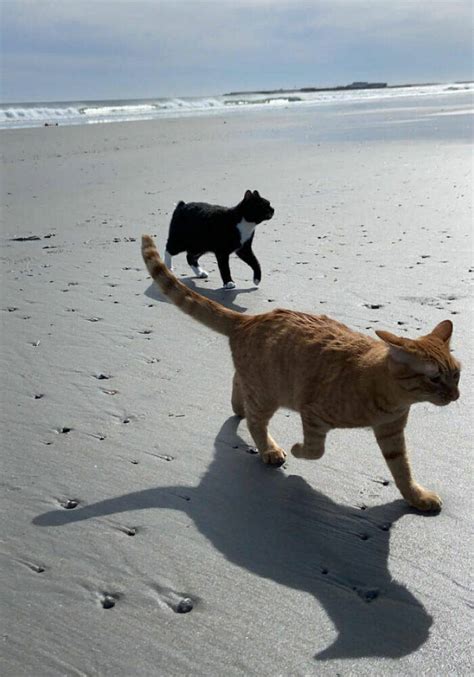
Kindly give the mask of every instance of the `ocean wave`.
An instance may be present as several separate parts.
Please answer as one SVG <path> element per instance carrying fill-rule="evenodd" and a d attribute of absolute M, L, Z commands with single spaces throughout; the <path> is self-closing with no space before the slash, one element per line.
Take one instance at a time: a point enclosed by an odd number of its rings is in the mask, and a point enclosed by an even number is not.
<path fill-rule="evenodd" d="M 80 110 L 72 106 L 62 107 L 27 106 L 23 107 L 6 107 L 2 106 L 0 109 L 0 123 L 19 121 L 30 121 L 34 122 L 49 121 L 58 121 L 58 119 L 73 118 L 80 116 L 81 114 Z"/>
<path fill-rule="evenodd" d="M 211 97 L 178 97 L 162 99 L 73 102 L 6 104 L 0 105 L 0 128 L 33 127 L 48 124 L 88 124 L 152 119 L 185 115 L 217 114 L 234 110 L 251 109 L 306 105 L 321 105 L 335 103 L 346 103 L 431 95 L 453 95 L 473 89 L 473 83 L 446 83 L 441 85 L 425 85 L 337 91 L 280 91 L 272 93 L 264 92 L 244 93 Z"/>
<path fill-rule="evenodd" d="M 200 110 L 222 108 L 224 103 L 215 96 L 214 98 L 190 99 L 181 98 L 171 99 L 156 105 L 159 110 Z"/>
<path fill-rule="evenodd" d="M 166 113 L 179 113 L 224 109 L 225 101 L 214 98 L 186 99 L 182 98 L 174 98 L 148 102 L 123 102 L 111 104 L 107 102 L 81 104 L 77 103 L 61 105 L 36 105 L 32 104 L 16 105 L 0 105 L 0 128 L 6 128 L 16 126 L 35 126 L 46 123 L 82 124 L 114 120 L 118 121 L 148 118 L 152 119 Z"/>
<path fill-rule="evenodd" d="M 83 107 L 79 109 L 79 114 L 89 117 L 118 116 L 120 117 L 124 115 L 135 115 L 139 116 L 144 114 L 148 114 L 153 112 L 155 108 L 153 105 L 121 105 L 117 106 L 95 106 Z"/>
<path fill-rule="evenodd" d="M 286 105 L 291 103 L 300 102 L 304 100 L 302 97 L 294 96 L 288 96 L 286 97 L 272 97 L 249 99 L 237 99 L 224 101 L 224 106 L 245 106 L 258 105 L 263 106 L 268 105 L 272 105 L 276 106 L 281 105 Z"/>

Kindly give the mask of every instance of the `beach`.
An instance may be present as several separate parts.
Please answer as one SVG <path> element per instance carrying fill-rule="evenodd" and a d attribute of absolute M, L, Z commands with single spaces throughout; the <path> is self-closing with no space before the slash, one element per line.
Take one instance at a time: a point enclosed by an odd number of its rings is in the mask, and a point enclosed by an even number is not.
<path fill-rule="evenodd" d="M 275 110 L 119 123 L 0 131 L 3 158 L 1 258 L 2 461 L 1 504 L 4 527 L 1 541 L 2 675 L 163 675 L 341 675 L 467 675 L 473 670 L 470 643 L 471 473 L 473 388 L 472 311 L 472 119 L 468 94 L 434 99 Z M 416 480 L 444 498 L 440 515 L 424 515 L 406 506 L 393 483 L 370 430 L 331 431 L 324 458 L 311 462 L 289 457 L 282 469 L 267 468 L 255 454 L 245 422 L 231 415 L 230 396 L 233 369 L 227 342 L 164 301 L 146 272 L 140 253 L 140 234 L 152 234 L 163 253 L 170 216 L 178 200 L 234 205 L 247 189 L 258 190 L 276 208 L 274 218 L 258 226 L 253 247 L 264 271 L 260 288 L 253 287 L 251 269 L 234 256 L 230 264 L 237 289 L 224 292 L 213 255 L 202 257 L 209 279 L 194 279 L 183 255 L 174 258 L 175 274 L 197 291 L 239 312 L 258 313 L 281 307 L 326 314 L 372 336 L 377 328 L 412 337 L 428 333 L 440 320 L 453 320 L 453 351 L 463 364 L 460 401 L 442 409 L 425 403 L 413 407 L 406 432 Z M 281 409 L 269 425 L 273 436 L 287 452 L 302 436 L 299 416 Z"/>

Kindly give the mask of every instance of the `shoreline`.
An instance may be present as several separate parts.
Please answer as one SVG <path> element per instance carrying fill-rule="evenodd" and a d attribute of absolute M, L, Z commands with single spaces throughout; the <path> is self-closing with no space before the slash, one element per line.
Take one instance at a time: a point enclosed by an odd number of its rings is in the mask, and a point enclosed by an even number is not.
<path fill-rule="evenodd" d="M 290 110 L 307 109 L 317 111 L 331 105 L 356 105 L 363 102 L 369 105 L 387 105 L 389 101 L 412 99 L 415 106 L 420 105 L 422 99 L 445 99 L 448 106 L 463 104 L 473 106 L 472 94 L 474 90 L 466 84 L 446 83 L 441 85 L 398 87 L 375 89 L 341 89 L 282 91 L 277 90 L 273 92 L 232 94 L 204 97 L 95 101 L 46 102 L 0 105 L 0 129 L 26 128 L 44 126 L 87 124 L 105 124 L 122 121 L 196 117 L 234 115 L 247 112 L 276 112 L 282 108 Z"/>

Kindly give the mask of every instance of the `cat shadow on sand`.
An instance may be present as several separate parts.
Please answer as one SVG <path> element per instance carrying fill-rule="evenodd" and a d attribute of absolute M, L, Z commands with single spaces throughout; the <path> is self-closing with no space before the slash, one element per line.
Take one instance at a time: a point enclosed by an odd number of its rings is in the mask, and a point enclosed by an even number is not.
<path fill-rule="evenodd" d="M 317 660 L 376 656 L 397 658 L 414 652 L 428 639 L 432 619 L 418 600 L 404 585 L 394 580 L 388 569 L 390 529 L 395 522 L 412 510 L 401 500 L 363 510 L 340 505 L 313 488 L 302 478 L 264 465 L 257 456 L 247 453 L 249 447 L 237 434 L 239 417 L 231 417 L 224 423 L 215 440 L 215 456 L 200 484 L 196 487 L 180 486 L 159 487 L 126 494 L 72 510 L 53 510 L 37 516 L 32 523 L 42 527 L 57 527 L 88 519 L 137 510 L 172 509 L 186 512 L 209 542 L 231 562 L 257 575 L 284 586 L 307 592 L 321 604 L 332 621 L 338 636 L 332 645 L 323 648 L 316 624 L 314 637 Z M 278 596 L 268 600 L 269 613 L 273 603 L 278 604 Z M 184 494 L 189 500 L 181 500 Z"/>
<path fill-rule="evenodd" d="M 243 312 L 247 311 L 247 307 L 243 307 L 235 302 L 236 297 L 241 294 L 245 294 L 255 292 L 256 287 L 237 289 L 239 288 L 224 290 L 223 288 L 217 289 L 198 287 L 192 277 L 187 278 L 180 278 L 180 281 L 190 289 L 211 300 L 225 307 L 238 312 Z M 160 291 L 156 284 L 152 283 L 145 292 L 146 297 L 164 303 L 172 303 Z"/>

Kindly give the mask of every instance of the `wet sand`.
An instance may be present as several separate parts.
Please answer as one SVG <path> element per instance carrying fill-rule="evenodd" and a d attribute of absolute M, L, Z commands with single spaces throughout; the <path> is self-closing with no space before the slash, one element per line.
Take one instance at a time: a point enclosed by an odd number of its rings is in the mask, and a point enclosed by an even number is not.
<path fill-rule="evenodd" d="M 466 114 L 448 115 L 437 103 L 409 114 L 385 110 L 371 123 L 367 109 L 264 113 L 3 132 L 1 300 L 2 388 L 1 577 L 2 675 L 414 675 L 469 675 L 470 535 L 473 383 L 472 324 L 472 155 L 465 137 Z M 246 425 L 230 415 L 231 363 L 227 342 L 166 303 L 151 285 L 140 256 L 139 239 L 143 231 L 155 235 L 162 251 L 171 212 L 179 199 L 235 204 L 247 188 L 259 190 L 275 206 L 275 218 L 258 227 L 254 248 L 262 264 L 263 284 L 255 290 L 250 269 L 234 256 L 231 263 L 237 290 L 223 293 L 214 257 L 203 257 L 209 280 L 192 280 L 183 255 L 174 259 L 176 273 L 197 290 L 242 312 L 260 312 L 280 306 L 328 314 L 371 335 L 379 327 L 408 336 L 426 333 L 443 318 L 454 321 L 453 349 L 464 365 L 460 401 L 442 410 L 427 404 L 412 408 L 407 434 L 417 481 L 443 496 L 444 510 L 437 517 L 418 514 L 401 500 L 369 430 L 331 432 L 325 456 L 315 463 L 290 458 L 281 470 L 265 468 L 254 453 Z M 286 450 L 302 437 L 298 415 L 280 410 L 271 423 L 272 434 Z"/>

